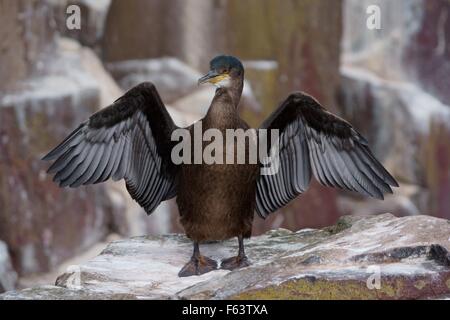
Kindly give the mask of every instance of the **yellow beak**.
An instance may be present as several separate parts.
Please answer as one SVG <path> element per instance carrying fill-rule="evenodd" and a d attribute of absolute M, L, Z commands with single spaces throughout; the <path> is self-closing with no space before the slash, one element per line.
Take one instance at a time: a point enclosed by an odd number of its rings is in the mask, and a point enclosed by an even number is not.
<path fill-rule="evenodd" d="M 198 85 L 203 84 L 208 82 L 209 83 L 216 84 L 224 80 L 229 78 L 229 75 L 225 73 L 224 74 L 220 74 L 213 70 L 211 70 L 204 76 L 198 80 Z"/>

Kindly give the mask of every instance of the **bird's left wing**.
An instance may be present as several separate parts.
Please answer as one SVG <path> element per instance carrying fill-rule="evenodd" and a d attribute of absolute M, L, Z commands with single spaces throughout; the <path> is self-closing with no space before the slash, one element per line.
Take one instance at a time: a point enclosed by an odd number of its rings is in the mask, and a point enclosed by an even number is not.
<path fill-rule="evenodd" d="M 265 217 L 285 205 L 299 194 L 305 191 L 310 183 L 311 171 L 321 184 L 353 191 L 376 198 L 383 199 L 383 193 L 392 193 L 391 186 L 398 187 L 398 183 L 394 179 L 373 155 L 369 148 L 365 139 L 346 121 L 330 113 L 309 95 L 298 92 L 290 95 L 281 105 L 262 125 L 261 129 L 279 129 L 278 153 L 279 157 L 279 170 L 274 175 L 260 175 L 257 182 L 256 203 L 256 211 L 261 217 Z"/>
<path fill-rule="evenodd" d="M 154 85 L 150 83 L 143 83 L 131 89 L 111 105 L 94 114 L 67 137 L 64 141 L 45 156 L 43 160 L 55 160 L 47 172 L 55 174 L 53 180 L 63 187 L 68 186 L 73 187 L 102 182 L 110 178 L 115 180 L 125 179 L 127 189 L 132 197 L 145 209 L 148 214 L 152 213 L 161 201 L 169 199 L 176 195 L 176 174 L 177 168 L 170 159 L 172 144 L 170 137 L 172 132 L 176 127 L 162 102 Z"/>

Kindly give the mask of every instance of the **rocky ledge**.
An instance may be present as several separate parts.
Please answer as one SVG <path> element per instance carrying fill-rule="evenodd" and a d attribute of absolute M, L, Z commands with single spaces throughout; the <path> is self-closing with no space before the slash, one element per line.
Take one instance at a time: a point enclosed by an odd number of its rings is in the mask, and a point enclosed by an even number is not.
<path fill-rule="evenodd" d="M 111 242 L 100 255 L 85 264 L 71 267 L 56 280 L 56 285 L 7 292 L 0 296 L 1 299 L 247 299 L 413 299 L 444 298 L 450 295 L 450 221 L 427 216 L 413 216 L 398 218 L 390 214 L 374 216 L 347 216 L 340 219 L 336 225 L 322 229 L 306 229 L 295 232 L 279 229 L 251 239 L 246 244 L 248 254 L 253 266 L 233 271 L 218 270 L 199 276 L 178 279 L 177 273 L 191 255 L 191 243 L 185 236 L 177 235 L 138 237 Z M 202 253 L 218 260 L 233 255 L 238 247 L 236 241 L 231 240 L 221 243 L 209 243 L 201 246 Z"/>

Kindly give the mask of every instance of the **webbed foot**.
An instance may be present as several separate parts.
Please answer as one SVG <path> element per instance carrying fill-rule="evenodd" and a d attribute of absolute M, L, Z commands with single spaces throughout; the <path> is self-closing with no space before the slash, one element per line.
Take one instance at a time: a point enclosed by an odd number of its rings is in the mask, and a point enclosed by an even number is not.
<path fill-rule="evenodd" d="M 205 256 L 201 256 L 196 257 L 192 257 L 190 261 L 182 268 L 178 274 L 179 277 L 186 277 L 196 275 L 201 275 L 211 271 L 216 270 L 218 266 L 216 261 Z"/>
<path fill-rule="evenodd" d="M 222 260 L 220 269 L 230 270 L 233 270 L 243 268 L 251 265 L 251 264 L 247 257 L 245 255 L 243 256 L 237 256 L 229 258 Z"/>

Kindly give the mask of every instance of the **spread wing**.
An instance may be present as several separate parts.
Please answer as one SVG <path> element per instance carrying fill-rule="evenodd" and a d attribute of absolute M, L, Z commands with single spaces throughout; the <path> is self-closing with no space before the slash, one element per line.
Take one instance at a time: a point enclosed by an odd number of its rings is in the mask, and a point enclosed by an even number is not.
<path fill-rule="evenodd" d="M 53 180 L 63 187 L 69 186 L 73 187 L 102 182 L 110 178 L 116 181 L 121 179 L 125 179 L 127 189 L 132 197 L 145 209 L 148 214 L 152 213 L 161 201 L 174 197 L 176 193 L 176 166 L 171 162 L 170 155 L 172 144 L 170 137 L 172 132 L 176 127 L 166 109 L 154 85 L 150 83 L 143 83 L 131 89 L 111 105 L 94 114 L 69 135 L 65 140 L 45 156 L 43 160 L 55 160 L 47 172 L 55 174 Z"/>
<path fill-rule="evenodd" d="M 307 189 L 312 173 L 319 182 L 326 186 L 336 187 L 353 191 L 376 198 L 383 199 L 383 193 L 392 193 L 391 185 L 398 188 L 398 184 L 371 152 L 365 139 L 346 121 L 330 113 L 310 96 L 303 93 L 292 93 L 282 104 L 262 125 L 262 129 L 279 129 L 279 137 L 278 152 L 280 161 L 279 171 L 272 175 L 260 175 L 257 183 L 256 204 L 256 210 L 261 217 L 265 217 L 283 206 Z"/>

